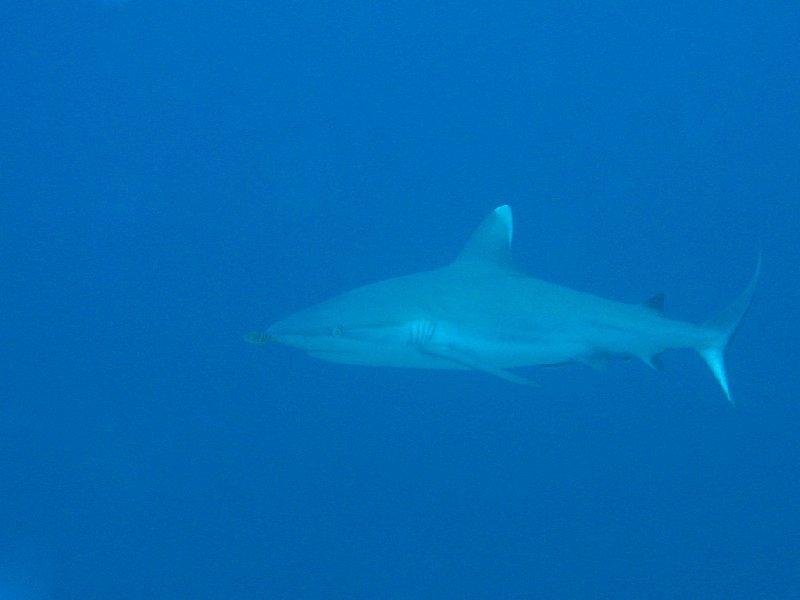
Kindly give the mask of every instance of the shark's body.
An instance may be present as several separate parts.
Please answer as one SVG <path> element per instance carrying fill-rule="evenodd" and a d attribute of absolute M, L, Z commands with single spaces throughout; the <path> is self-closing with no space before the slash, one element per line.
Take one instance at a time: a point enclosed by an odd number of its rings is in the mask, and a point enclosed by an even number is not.
<path fill-rule="evenodd" d="M 651 366 L 657 366 L 660 352 L 674 348 L 689 348 L 698 351 L 708 364 L 730 401 L 731 397 L 724 368 L 724 350 L 747 309 L 756 284 L 758 270 L 742 295 L 715 319 L 700 325 L 665 318 L 661 309 L 662 295 L 642 304 L 620 303 L 536 279 L 519 272 L 511 259 L 512 219 L 509 206 L 500 206 L 486 218 L 456 260 L 444 268 L 391 279 L 361 287 L 294 314 L 272 325 L 266 333 L 252 333 L 247 340 L 256 343 L 279 342 L 306 350 L 311 356 L 335 362 L 379 366 L 481 370 L 518 383 L 532 383 L 507 369 L 526 366 L 581 363 L 600 368 L 612 357 L 638 357 Z"/>

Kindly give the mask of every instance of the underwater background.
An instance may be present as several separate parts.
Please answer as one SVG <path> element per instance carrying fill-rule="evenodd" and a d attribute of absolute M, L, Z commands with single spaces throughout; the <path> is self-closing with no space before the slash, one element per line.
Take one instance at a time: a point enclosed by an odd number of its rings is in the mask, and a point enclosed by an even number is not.
<path fill-rule="evenodd" d="M 795 3 L 691 2 L 178 2 L 74 0 L 4 3 L 0 11 L 0 349 L 0 599 L 246 598 L 800 599 L 800 310 L 800 6 Z M 444 265 L 454 257 L 482 218 L 501 203 L 514 208 L 516 261 L 535 277 L 631 303 L 665 291 L 668 316 L 699 322 L 717 313 L 745 287 L 761 250 L 765 264 L 752 308 L 727 355 L 734 409 L 698 355 L 668 352 L 663 373 L 624 361 L 602 374 L 583 367 L 523 370 L 544 387 L 516 386 L 481 373 L 371 368 L 324 363 L 287 347 L 248 345 L 243 336 L 303 307 L 367 282 Z"/>

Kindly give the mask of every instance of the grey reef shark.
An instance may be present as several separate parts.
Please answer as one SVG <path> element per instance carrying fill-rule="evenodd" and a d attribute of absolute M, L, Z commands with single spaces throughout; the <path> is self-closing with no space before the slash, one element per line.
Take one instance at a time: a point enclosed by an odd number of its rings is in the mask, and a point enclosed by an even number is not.
<path fill-rule="evenodd" d="M 247 341 L 258 345 L 276 342 L 304 350 L 313 357 L 339 363 L 362 365 L 481 371 L 515 383 L 535 385 L 532 381 L 509 369 L 541 365 L 583 364 L 602 370 L 613 357 L 637 357 L 653 368 L 660 367 L 659 354 L 668 349 L 694 349 L 705 360 L 729 401 L 733 402 L 725 369 L 724 354 L 750 304 L 757 283 L 761 262 L 761 257 L 749 284 L 732 304 L 702 325 L 667 318 L 662 311 L 664 295 L 660 294 L 641 304 L 618 302 L 537 279 L 521 272 L 515 265 L 511 251 L 513 228 L 511 208 L 506 205 L 496 208 L 482 222 L 453 263 L 441 268 L 385 280 L 352 290 L 286 317 L 263 331 L 248 334 Z"/>

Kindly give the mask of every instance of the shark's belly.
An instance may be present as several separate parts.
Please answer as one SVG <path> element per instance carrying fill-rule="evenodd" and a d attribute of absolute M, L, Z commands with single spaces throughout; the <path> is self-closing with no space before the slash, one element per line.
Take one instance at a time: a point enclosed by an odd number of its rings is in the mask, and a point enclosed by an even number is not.
<path fill-rule="evenodd" d="M 495 329 L 474 329 L 460 328 L 445 322 L 438 322 L 428 342 L 431 346 L 462 353 L 486 364 L 502 368 L 543 365 L 569 362 L 578 359 L 591 351 L 591 345 L 571 335 L 554 335 L 542 332 L 519 332 L 499 327 Z"/>
<path fill-rule="evenodd" d="M 557 364 L 574 361 L 590 352 L 586 345 L 570 342 L 543 342 L 499 341 L 491 339 L 474 338 L 466 341 L 462 346 L 464 352 L 483 362 L 503 368 Z"/>
<path fill-rule="evenodd" d="M 584 362 L 599 354 L 606 356 L 621 354 L 648 355 L 649 350 L 634 343 L 632 332 L 604 326 L 582 323 L 580 327 L 569 325 L 560 327 L 532 328 L 511 327 L 500 324 L 495 326 L 467 327 L 444 320 L 435 320 L 422 318 L 383 328 L 350 331 L 351 340 L 308 350 L 309 354 L 317 358 L 333 362 L 364 365 L 437 369 L 464 369 L 477 364 L 504 369 L 517 367 Z"/>
<path fill-rule="evenodd" d="M 556 337 L 528 336 L 499 329 L 473 329 L 457 326 L 449 322 L 424 319 L 416 319 L 399 326 L 382 329 L 380 333 L 361 334 L 359 343 L 338 344 L 329 348 L 319 348 L 308 351 L 311 356 L 332 362 L 363 365 L 437 369 L 466 369 L 465 360 L 501 368 L 508 368 L 568 362 L 586 353 L 586 345 L 574 340 Z"/>
<path fill-rule="evenodd" d="M 308 354 L 312 357 L 336 363 L 369 366 L 377 366 L 434 369 L 463 369 L 467 367 L 433 355 L 420 352 L 416 349 L 406 346 L 391 347 L 378 346 L 355 352 L 343 352 L 309 351 Z"/>

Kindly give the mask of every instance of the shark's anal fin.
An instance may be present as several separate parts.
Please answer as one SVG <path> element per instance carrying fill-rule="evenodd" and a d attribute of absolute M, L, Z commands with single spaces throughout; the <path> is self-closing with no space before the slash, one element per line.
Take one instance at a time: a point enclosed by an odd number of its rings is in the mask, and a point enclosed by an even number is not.
<path fill-rule="evenodd" d="M 419 344 L 418 349 L 422 353 L 441 358 L 470 369 L 484 372 L 517 384 L 525 385 L 535 387 L 542 387 L 538 384 L 528 379 L 498 367 L 484 363 L 472 356 L 468 354 L 458 350 L 440 345 L 430 344 Z"/>

